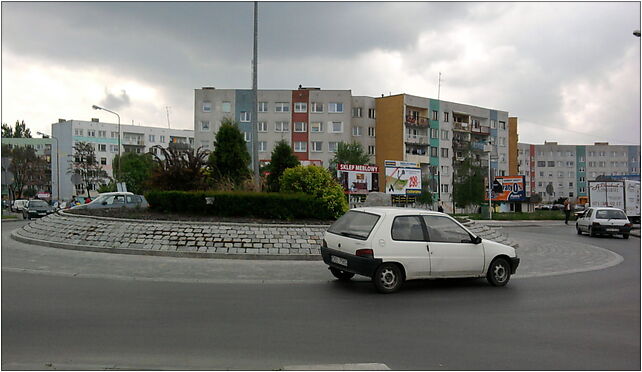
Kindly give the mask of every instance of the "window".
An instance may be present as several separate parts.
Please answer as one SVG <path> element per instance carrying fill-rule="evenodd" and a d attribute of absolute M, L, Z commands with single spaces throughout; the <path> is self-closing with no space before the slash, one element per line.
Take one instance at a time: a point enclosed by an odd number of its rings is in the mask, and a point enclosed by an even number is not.
<path fill-rule="evenodd" d="M 307 142 L 299 141 L 295 141 L 294 144 L 294 151 L 297 152 L 306 152 L 307 150 Z"/>
<path fill-rule="evenodd" d="M 343 123 L 341 122 L 332 122 L 331 133 L 342 133 L 343 131 Z"/>
<path fill-rule="evenodd" d="M 443 158 L 447 158 L 449 157 L 449 153 L 448 148 L 441 148 L 441 157 Z"/>
<path fill-rule="evenodd" d="M 441 166 L 441 175 L 445 176 L 449 176 L 450 171 L 450 167 L 448 166 Z"/>
<path fill-rule="evenodd" d="M 442 184 L 441 187 L 441 192 L 446 193 L 450 192 L 448 191 L 449 189 L 449 185 L 447 184 Z"/>
<path fill-rule="evenodd" d="M 438 216 L 422 216 L 427 228 L 429 241 L 433 242 L 454 243 L 471 243 L 471 237 L 468 232 L 449 218 Z"/>
<path fill-rule="evenodd" d="M 74 131 L 74 135 L 77 136 L 83 136 L 83 129 L 75 129 Z"/>
<path fill-rule="evenodd" d="M 240 122 L 250 122 L 251 120 L 251 113 L 246 111 L 241 111 L 240 114 Z"/>
<path fill-rule="evenodd" d="M 368 134 L 370 137 L 374 137 L 376 136 L 375 127 L 368 127 Z"/>
<path fill-rule="evenodd" d="M 584 176 L 580 176 L 582 177 L 579 177 L 578 181 L 581 182 L 585 182 L 586 178 Z"/>
<path fill-rule="evenodd" d="M 279 121 L 275 123 L 275 132 L 289 132 L 289 122 L 285 121 Z"/>
<path fill-rule="evenodd" d="M 323 132 L 323 123 L 321 122 L 313 122 L 311 123 L 310 132 L 316 133 Z"/>
<path fill-rule="evenodd" d="M 542 182 L 538 182 L 538 187 L 542 187 Z"/>
<path fill-rule="evenodd" d="M 438 148 L 436 147 L 431 147 L 430 150 L 430 155 L 433 157 L 437 157 L 438 155 Z"/>
<path fill-rule="evenodd" d="M 290 107 L 289 102 L 276 102 L 275 105 L 275 112 L 288 112 L 290 111 Z"/>
<path fill-rule="evenodd" d="M 202 105 L 202 111 L 205 112 L 211 112 L 212 110 L 212 106 L 211 102 L 203 102 Z"/>
<path fill-rule="evenodd" d="M 540 171 L 539 174 L 540 177 L 544 177 L 544 172 L 542 171 Z"/>
<path fill-rule="evenodd" d="M 492 120 L 491 118 L 490 123 L 491 130 L 492 129 L 496 129 L 497 127 L 497 122 L 496 120 Z"/>
<path fill-rule="evenodd" d="M 337 102 L 330 102 L 328 105 L 328 112 L 331 113 L 343 113 L 344 111 L 343 107 L 343 103 Z"/>
<path fill-rule="evenodd" d="M 323 150 L 323 142 L 319 141 L 314 141 L 312 142 L 311 143 L 311 152 L 322 152 Z"/>
<path fill-rule="evenodd" d="M 560 171 L 559 173 L 558 171 L 558 177 L 564 177 L 564 172 Z"/>
<path fill-rule="evenodd" d="M 565 164 L 561 161 L 558 161 L 557 164 L 558 167 L 561 167 Z"/>
<path fill-rule="evenodd" d="M 306 123 L 304 122 L 295 122 L 294 125 L 294 132 L 306 132 Z"/>
<path fill-rule="evenodd" d="M 449 122 L 449 114 L 448 112 L 444 112 L 444 122 Z"/>
<path fill-rule="evenodd" d="M 352 117 L 355 118 L 361 118 L 362 116 L 362 108 L 358 107 L 354 107 L 353 109 L 352 107 Z"/>
<path fill-rule="evenodd" d="M 265 141 L 259 141 L 258 144 L 258 151 L 261 152 L 266 152 L 267 146 L 267 142 Z"/>
<path fill-rule="evenodd" d="M 379 216 L 367 213 L 354 211 L 349 211 L 333 224 L 329 227 L 328 232 L 335 234 L 340 235 L 344 232 L 348 232 L 357 236 L 357 239 L 366 240 L 379 219 Z"/>
<path fill-rule="evenodd" d="M 425 241 L 423 228 L 419 216 L 401 216 L 394 219 L 391 231 L 392 239 L 399 241 Z"/>
<path fill-rule="evenodd" d="M 106 131 L 99 130 L 98 132 L 98 136 L 101 138 L 106 138 Z"/>
<path fill-rule="evenodd" d="M 160 141 L 161 143 L 165 143 L 165 136 L 163 135 L 160 136 Z"/>
<path fill-rule="evenodd" d="M 439 137 L 439 130 L 437 129 L 430 129 L 430 137 L 433 139 L 438 139 Z"/>
<path fill-rule="evenodd" d="M 316 113 L 322 113 L 323 111 L 323 103 L 316 102 L 312 102 L 311 105 L 311 112 Z"/>
<path fill-rule="evenodd" d="M 352 128 L 352 135 L 355 136 L 362 136 L 362 127 L 356 126 Z"/>
<path fill-rule="evenodd" d="M 299 113 L 306 113 L 307 111 L 307 103 L 303 102 L 295 102 L 294 105 L 294 112 Z"/>
<path fill-rule="evenodd" d="M 209 131 L 210 129 L 210 122 L 208 121 L 201 121 L 201 131 Z"/>
<path fill-rule="evenodd" d="M 537 166 L 540 167 L 546 167 L 546 161 L 537 161 Z"/>
<path fill-rule="evenodd" d="M 432 120 L 438 120 L 438 111 L 433 110 L 432 113 Z"/>
<path fill-rule="evenodd" d="M 506 128 L 506 123 L 502 121 L 499 121 L 499 125 L 500 129 L 501 129 L 505 130 Z"/>
<path fill-rule="evenodd" d="M 105 144 L 99 144 L 98 146 L 98 150 L 102 152 L 106 152 L 106 149 L 107 145 Z"/>
<path fill-rule="evenodd" d="M 500 137 L 498 138 L 499 142 L 499 146 L 506 146 L 506 138 L 504 137 Z"/>
<path fill-rule="evenodd" d="M 571 187 L 575 186 L 574 185 L 573 182 L 569 182 L 568 186 Z"/>
<path fill-rule="evenodd" d="M 328 142 L 328 151 L 333 153 L 337 151 L 338 143 L 339 142 Z"/>
<path fill-rule="evenodd" d="M 555 161 L 548 161 L 548 167 L 555 167 Z"/>
<path fill-rule="evenodd" d="M 263 121 L 259 122 L 258 123 L 258 132 L 266 132 L 268 131 L 268 127 L 267 122 Z"/>
<path fill-rule="evenodd" d="M 100 160 L 100 164 L 102 165 L 106 165 L 107 163 L 107 158 L 105 157 L 101 157 Z M 104 144 L 103 146 L 105 146 Z"/>
<path fill-rule="evenodd" d="M 221 111 L 225 113 L 230 113 L 231 111 L 231 102 L 224 102 L 226 101 L 222 102 L 222 109 Z"/>
<path fill-rule="evenodd" d="M 90 137 L 96 137 L 96 133 L 95 130 L 88 130 L 87 132 L 87 136 Z"/>
<path fill-rule="evenodd" d="M 118 152 L 118 145 L 110 145 L 110 151 L 114 153 L 117 152 Z"/>
<path fill-rule="evenodd" d="M 111 132 L 111 138 L 118 138 L 118 132 Z"/>
<path fill-rule="evenodd" d="M 449 140 L 449 132 L 446 130 L 441 130 L 441 140 Z"/>
<path fill-rule="evenodd" d="M 375 155 L 375 146 L 371 145 L 369 145 L 368 148 L 368 155 Z"/>
<path fill-rule="evenodd" d="M 155 135 L 151 134 L 148 136 L 149 142 L 153 142 L 151 143 L 155 142 Z"/>
<path fill-rule="evenodd" d="M 376 119 L 376 109 L 372 108 L 371 108 L 369 109 L 368 110 L 368 118 L 372 119 Z"/>
<path fill-rule="evenodd" d="M 244 138 L 246 142 L 251 142 L 251 133 L 249 132 L 243 132 L 244 134 Z"/>
<path fill-rule="evenodd" d="M 258 112 L 268 112 L 268 102 L 259 102 L 258 105 Z"/>

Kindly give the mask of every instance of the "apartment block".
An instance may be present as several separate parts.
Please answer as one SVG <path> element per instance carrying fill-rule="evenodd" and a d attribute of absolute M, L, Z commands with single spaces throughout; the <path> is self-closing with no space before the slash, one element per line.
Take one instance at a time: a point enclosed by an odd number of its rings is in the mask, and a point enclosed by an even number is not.
<path fill-rule="evenodd" d="M 84 142 L 92 144 L 98 161 L 103 168 L 108 173 L 109 177 L 113 177 L 113 159 L 119 152 L 118 144 L 119 132 L 118 124 L 100 122 L 97 118 L 90 121 L 60 119 L 57 123 L 52 123 L 52 137 L 58 140 L 60 148 L 59 155 L 60 170 L 56 177 L 52 177 L 53 189 L 57 189 L 56 180 L 60 179 L 60 191 L 61 199 L 68 200 L 74 195 L 85 193 L 84 185 L 74 185 L 71 179 L 71 164 L 75 143 Z M 188 148 L 194 146 L 194 132 L 190 130 L 144 126 L 128 125 L 120 124 L 121 154 L 129 152 L 140 153 L 152 152 L 161 155 L 153 146 L 160 145 L 166 148 L 171 144 L 183 145 Z M 96 194 L 96 190 L 100 185 L 96 184 L 91 187 L 90 194 Z M 56 170 L 52 170 L 52 174 L 56 174 Z"/>
<path fill-rule="evenodd" d="M 354 141 L 360 143 L 371 156 L 373 163 L 375 154 L 375 100 L 370 97 L 353 97 L 350 90 L 325 90 L 301 87 L 294 90 L 259 90 L 257 100 L 258 110 L 258 135 L 259 161 L 266 162 L 270 160 L 272 151 L 278 141 L 287 141 L 300 161 L 320 165 L 327 167 L 334 156 L 339 142 L 350 143 Z M 214 139 L 223 119 L 230 119 L 237 122 L 246 139 L 248 152 L 252 154 L 251 99 L 252 90 L 228 89 L 217 89 L 210 87 L 195 89 L 194 130 L 196 145 L 212 150 Z"/>
<path fill-rule="evenodd" d="M 518 143 L 518 159 L 519 173 L 525 175 L 527 197 L 538 193 L 544 202 L 551 202 L 561 197 L 568 197 L 573 199 L 582 196 L 587 196 L 587 181 L 594 180 L 600 176 L 616 176 L 635 175 L 640 176 L 640 145 L 611 145 L 607 142 L 596 142 L 592 145 L 561 145 L 556 142 L 546 142 L 542 145 Z"/>

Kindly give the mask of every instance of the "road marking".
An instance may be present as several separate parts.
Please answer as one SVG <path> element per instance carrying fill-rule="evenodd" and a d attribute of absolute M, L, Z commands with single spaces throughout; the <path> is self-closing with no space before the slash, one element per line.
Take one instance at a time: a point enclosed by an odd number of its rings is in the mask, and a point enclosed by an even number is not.
<path fill-rule="evenodd" d="M 282 369 L 288 371 L 292 370 L 315 371 L 329 370 L 334 371 L 364 370 L 391 370 L 386 364 L 378 363 L 354 363 L 352 364 L 329 364 L 307 365 L 300 365 L 286 366 Z"/>

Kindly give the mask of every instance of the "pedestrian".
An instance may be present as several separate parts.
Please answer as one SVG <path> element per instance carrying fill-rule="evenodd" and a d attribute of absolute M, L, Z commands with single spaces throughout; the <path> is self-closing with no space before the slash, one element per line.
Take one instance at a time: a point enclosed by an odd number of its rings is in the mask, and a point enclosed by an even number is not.
<path fill-rule="evenodd" d="M 571 209 L 571 204 L 567 198 L 564 202 L 565 223 L 567 226 L 570 215 Z"/>
<path fill-rule="evenodd" d="M 443 207 L 440 201 L 438 207 L 438 212 L 443 213 L 444 211 Z"/>

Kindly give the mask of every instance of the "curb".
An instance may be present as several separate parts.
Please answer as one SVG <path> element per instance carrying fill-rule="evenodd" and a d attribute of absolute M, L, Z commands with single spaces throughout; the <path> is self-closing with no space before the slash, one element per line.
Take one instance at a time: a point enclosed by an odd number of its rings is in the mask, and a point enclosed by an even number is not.
<path fill-rule="evenodd" d="M 318 261 L 322 260 L 321 255 L 315 255 L 311 254 L 307 255 L 293 254 L 284 255 L 276 254 L 267 255 L 240 253 L 229 253 L 189 252 L 167 251 L 161 251 L 138 249 L 115 248 L 105 247 L 98 247 L 86 245 L 80 245 L 47 241 L 43 240 L 28 238 L 21 236 L 14 230 L 10 236 L 15 240 L 24 243 L 69 250 L 82 251 L 87 251 L 103 253 L 154 256 L 176 257 L 189 258 L 218 259 L 264 260 L 303 261 Z"/>

